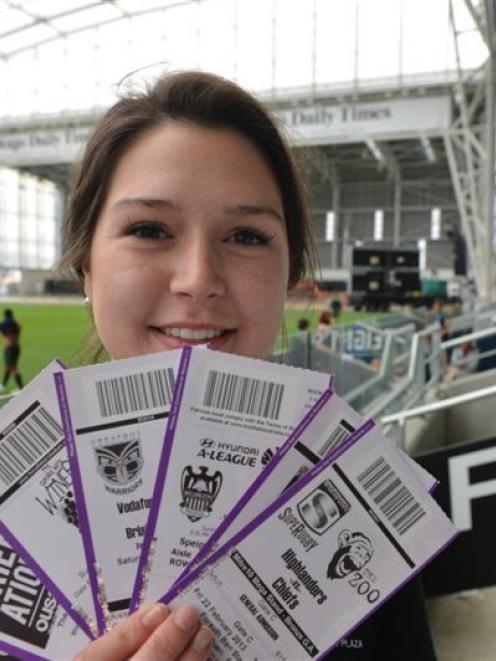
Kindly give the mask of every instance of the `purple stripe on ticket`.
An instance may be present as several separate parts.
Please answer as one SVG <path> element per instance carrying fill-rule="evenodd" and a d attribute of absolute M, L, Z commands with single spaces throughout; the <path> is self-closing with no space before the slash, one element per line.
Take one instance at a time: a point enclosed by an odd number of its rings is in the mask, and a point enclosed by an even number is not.
<path fill-rule="evenodd" d="M 140 605 L 141 595 L 150 559 L 150 552 L 152 548 L 163 491 L 166 479 L 175 430 L 177 425 L 179 411 L 191 354 L 191 347 L 184 347 L 182 350 L 169 418 L 165 433 L 164 441 L 152 497 L 152 504 L 150 509 L 137 570 L 136 578 L 131 599 L 129 611 L 131 613 L 138 609 Z"/>
<path fill-rule="evenodd" d="M 79 526 L 82 537 L 93 601 L 95 611 L 98 634 L 103 634 L 106 630 L 106 623 L 99 595 L 99 588 L 96 563 L 88 517 L 82 484 L 80 470 L 76 451 L 74 435 L 70 413 L 68 405 L 64 382 L 64 372 L 59 372 L 54 374 L 56 388 L 65 436 L 67 451 L 72 477 L 79 522 Z"/>

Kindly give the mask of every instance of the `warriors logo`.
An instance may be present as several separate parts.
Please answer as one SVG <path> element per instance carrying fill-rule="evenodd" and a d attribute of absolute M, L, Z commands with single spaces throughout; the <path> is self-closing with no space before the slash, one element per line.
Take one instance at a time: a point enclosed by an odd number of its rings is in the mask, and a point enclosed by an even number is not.
<path fill-rule="evenodd" d="M 180 504 L 180 509 L 190 520 L 194 522 L 210 515 L 213 504 L 220 490 L 222 483 L 222 474 L 217 470 L 214 475 L 208 475 L 208 467 L 201 466 L 198 473 L 194 472 L 191 466 L 187 466 L 183 471 L 181 478 L 181 487 L 183 500 Z"/>
<path fill-rule="evenodd" d="M 345 529 L 340 533 L 338 538 L 339 548 L 335 553 L 328 566 L 327 573 L 327 577 L 331 579 L 343 578 L 352 572 L 361 570 L 372 558 L 374 551 L 371 541 L 367 536 L 360 532 L 351 532 Z"/>
<path fill-rule="evenodd" d="M 129 484 L 139 476 L 143 466 L 143 459 L 140 444 L 138 440 L 126 442 L 120 442 L 95 448 L 98 472 L 107 484 L 121 487 Z"/>

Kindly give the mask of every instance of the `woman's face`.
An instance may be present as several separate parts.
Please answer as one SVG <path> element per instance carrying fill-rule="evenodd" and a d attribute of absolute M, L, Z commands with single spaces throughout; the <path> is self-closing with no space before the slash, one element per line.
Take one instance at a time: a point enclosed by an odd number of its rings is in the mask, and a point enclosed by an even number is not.
<path fill-rule="evenodd" d="M 96 226 L 85 270 L 85 292 L 90 300 L 98 333 L 103 344 L 112 357 L 119 358 L 178 348 L 186 344 L 208 344 L 215 349 L 252 357 L 266 357 L 279 330 L 286 296 L 289 271 L 288 244 L 281 196 L 273 174 L 253 144 L 237 132 L 227 129 L 212 129 L 185 122 L 170 122 L 141 135 L 124 154 L 118 164 Z"/>

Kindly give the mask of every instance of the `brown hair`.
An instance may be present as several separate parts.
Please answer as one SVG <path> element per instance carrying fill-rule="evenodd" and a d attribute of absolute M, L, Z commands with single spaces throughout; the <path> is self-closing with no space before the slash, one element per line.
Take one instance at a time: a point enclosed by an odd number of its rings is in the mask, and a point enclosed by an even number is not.
<path fill-rule="evenodd" d="M 170 120 L 190 121 L 201 126 L 234 129 L 255 144 L 273 172 L 280 190 L 285 214 L 289 247 L 290 269 L 288 286 L 294 286 L 306 271 L 314 267 L 315 255 L 305 187 L 292 153 L 271 116 L 255 98 L 235 84 L 215 75 L 201 72 L 182 72 L 165 76 L 146 90 L 123 98 L 110 108 L 97 124 L 87 144 L 68 205 L 63 231 L 61 267 L 72 272 L 82 283 L 83 265 L 88 257 L 97 220 L 107 194 L 114 171 L 125 149 L 143 132 Z"/>
<path fill-rule="evenodd" d="M 325 310 L 323 311 L 322 311 L 319 317 L 319 322 L 320 324 L 331 325 L 332 321 L 331 315 L 329 311 Z"/>

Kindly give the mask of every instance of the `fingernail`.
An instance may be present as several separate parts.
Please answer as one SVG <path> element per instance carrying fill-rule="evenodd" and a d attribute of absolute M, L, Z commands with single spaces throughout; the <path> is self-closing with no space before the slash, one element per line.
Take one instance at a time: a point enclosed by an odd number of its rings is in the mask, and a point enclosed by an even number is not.
<path fill-rule="evenodd" d="M 194 607 L 185 605 L 175 612 L 174 617 L 174 621 L 177 626 L 183 631 L 187 633 L 190 632 L 198 625 L 199 617 L 198 613 Z"/>
<path fill-rule="evenodd" d="M 153 628 L 159 625 L 163 621 L 164 621 L 169 613 L 169 609 L 164 604 L 158 603 L 152 605 L 143 613 L 142 617 L 142 621 L 143 625 L 149 628 Z"/>
<path fill-rule="evenodd" d="M 199 653 L 206 652 L 211 645 L 213 641 L 213 636 L 211 632 L 208 628 L 202 626 L 196 635 L 193 641 L 192 646 L 195 651 Z"/>

